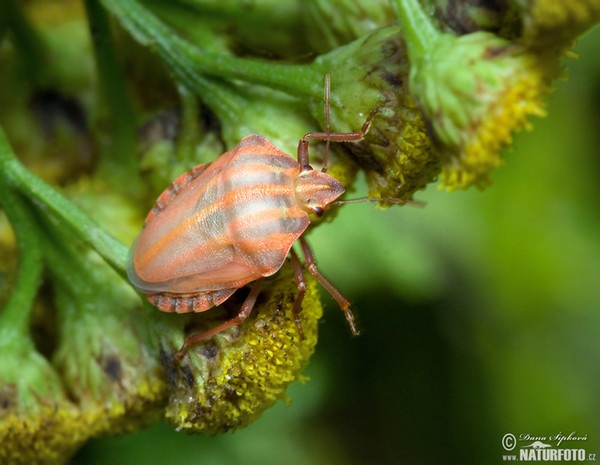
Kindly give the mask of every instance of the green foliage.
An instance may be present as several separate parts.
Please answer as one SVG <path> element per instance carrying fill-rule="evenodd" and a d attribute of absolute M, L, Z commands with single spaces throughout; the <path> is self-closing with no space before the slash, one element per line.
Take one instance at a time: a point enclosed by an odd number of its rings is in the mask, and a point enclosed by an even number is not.
<path fill-rule="evenodd" d="M 574 431 L 589 438 L 583 447 L 594 453 L 600 437 L 598 406 L 600 233 L 596 161 L 598 108 L 592 104 L 600 74 L 597 62 L 598 29 L 588 32 L 576 49 L 583 59 L 567 62 L 572 81 L 558 84 L 547 106 L 548 119 L 535 121 L 536 131 L 518 135 L 508 155 L 500 151 L 519 127 L 531 128 L 524 116 L 542 113 L 543 99 L 573 39 L 598 21 L 598 2 L 511 1 L 492 12 L 479 2 L 411 1 L 299 1 L 91 0 L 60 3 L 5 1 L 0 6 L 0 207 L 0 360 L 0 463 L 66 463 L 78 448 L 77 463 L 342 463 L 487 463 L 505 454 L 500 442 L 505 432 L 541 436 Z M 373 108 L 379 109 L 367 136 L 360 144 L 332 145 L 330 169 L 350 191 L 425 201 L 426 205 L 376 210 L 369 204 L 345 206 L 330 223 L 312 229 L 311 238 L 320 267 L 353 302 L 362 336 L 351 339 L 340 312 L 323 312 L 312 279 L 302 314 L 305 339 L 299 339 L 291 309 L 297 291 L 288 264 L 269 282 L 250 320 L 198 347 L 178 366 L 170 362 L 188 334 L 226 319 L 226 309 L 186 316 L 162 314 L 135 294 L 124 276 L 128 250 L 156 196 L 181 172 L 197 164 L 210 162 L 248 133 L 260 133 L 293 156 L 299 138 L 307 132 L 324 130 L 323 80 L 331 75 L 331 131 L 357 131 Z M 495 184 L 486 193 L 421 191 L 439 176 L 449 189 Z M 189 437 L 157 424 L 164 418 L 178 429 L 213 434 L 251 424 L 266 411 L 261 420 L 233 435 Z M 311 160 L 318 166 L 324 147 L 314 146 Z M 455 54 L 472 57 L 472 66 L 462 66 Z M 534 91 L 519 93 L 516 83 L 525 83 Z M 322 342 L 313 357 L 318 331 Z M 126 432 L 128 436 L 91 439 Z M 234 311 L 240 297 L 227 305 Z"/>

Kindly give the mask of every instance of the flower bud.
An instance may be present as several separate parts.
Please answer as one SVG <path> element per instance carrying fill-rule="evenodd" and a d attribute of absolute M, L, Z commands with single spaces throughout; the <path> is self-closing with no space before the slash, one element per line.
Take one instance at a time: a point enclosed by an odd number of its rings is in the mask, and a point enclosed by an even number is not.
<path fill-rule="evenodd" d="M 379 29 L 351 43 L 318 58 L 313 65 L 324 74 L 331 74 L 331 119 L 333 132 L 358 132 L 372 110 L 377 110 L 367 134 L 362 142 L 345 144 L 348 150 L 366 173 L 369 186 L 369 195 L 409 199 L 415 191 L 421 189 L 436 177 L 440 168 L 439 161 L 431 149 L 424 122 L 412 98 L 407 91 L 408 72 L 409 64 L 398 26 Z M 323 122 L 322 100 L 311 101 L 311 112 Z"/>
<path fill-rule="evenodd" d="M 442 157 L 441 183 L 449 189 L 466 188 L 472 185 L 483 187 L 490 183 L 488 173 L 502 162 L 500 150 L 511 141 L 513 132 L 528 127 L 527 117 L 531 115 L 543 116 L 541 96 L 547 91 L 547 74 L 541 61 L 522 47 L 486 32 L 479 32 L 457 37 L 447 34 L 441 35 L 428 52 L 413 62 L 410 79 L 410 87 L 429 126 L 431 136 Z"/>
<path fill-rule="evenodd" d="M 307 33 L 307 38 L 312 50 L 318 53 L 326 53 L 340 46 L 348 43 L 380 27 L 388 26 L 395 22 L 395 15 L 389 0 L 374 0 L 367 2 L 356 0 L 342 0 L 334 2 L 327 0 L 308 0 L 303 3 L 302 12 Z"/>
<path fill-rule="evenodd" d="M 573 0 L 569 1 L 543 0 L 519 0 L 514 2 L 520 16 L 522 27 L 521 42 L 527 47 L 539 50 L 557 49 L 561 50 L 571 45 L 572 41 L 600 20 L 600 3 L 595 0 Z"/>
<path fill-rule="evenodd" d="M 53 362 L 70 397 L 81 410 L 91 434 L 115 434 L 136 429 L 156 422 L 160 419 L 165 397 L 165 384 L 162 378 L 162 371 L 156 352 L 155 335 L 148 322 L 148 317 L 139 304 L 138 298 L 126 283 L 119 279 L 109 267 L 98 261 L 92 270 L 87 270 L 85 282 L 69 277 L 74 284 L 72 287 L 56 280 L 55 296 L 58 310 L 59 342 L 53 358 Z M 88 263 L 95 263 L 94 259 L 88 256 Z"/>
<path fill-rule="evenodd" d="M 33 310 L 49 310 L 47 305 L 34 303 L 42 275 L 42 248 L 39 242 L 39 231 L 27 204 L 22 198 L 10 189 L 4 179 L 0 179 L 0 204 L 12 226 L 10 229 L 7 222 L 0 220 L 0 250 L 3 260 L 0 266 L 3 272 L 15 279 L 9 279 L 12 289 L 2 286 L 0 296 L 2 307 L 0 311 L 0 463 L 20 464 L 65 462 L 90 434 L 76 406 L 70 401 L 57 373 L 40 351 L 44 349 L 43 344 L 34 344 L 31 316 Z M 19 260 L 16 270 L 14 264 L 17 253 L 17 243 Z M 4 142 L 0 130 L 0 145 Z M 1 150 L 6 151 L 6 143 Z M 44 322 L 52 319 L 45 317 Z"/>
<path fill-rule="evenodd" d="M 304 339 L 300 336 L 292 310 L 297 293 L 290 265 L 286 263 L 261 294 L 252 314 L 242 323 L 192 347 L 180 362 L 174 363 L 171 357 L 181 346 L 181 341 L 163 339 L 162 345 L 169 395 L 166 417 L 175 427 L 189 432 L 218 433 L 248 425 L 255 420 L 279 399 L 287 400 L 286 389 L 291 382 L 302 378 L 301 371 L 313 353 L 317 340 L 317 327 L 322 311 L 314 279 L 307 279 L 308 286 L 300 315 Z M 189 333 L 201 332 L 217 324 L 213 320 L 218 309 L 211 309 L 212 314 L 193 315 L 187 326 Z M 243 299 L 234 295 L 224 306 L 233 312 L 238 311 Z M 229 317 L 221 314 L 220 319 Z"/>
<path fill-rule="evenodd" d="M 58 375 L 45 358 L 35 350 L 31 340 L 20 338 L 20 340 L 0 340 L 0 463 L 12 465 L 38 463 L 63 463 L 87 440 L 91 432 L 77 407 L 70 401 L 62 386 Z"/>

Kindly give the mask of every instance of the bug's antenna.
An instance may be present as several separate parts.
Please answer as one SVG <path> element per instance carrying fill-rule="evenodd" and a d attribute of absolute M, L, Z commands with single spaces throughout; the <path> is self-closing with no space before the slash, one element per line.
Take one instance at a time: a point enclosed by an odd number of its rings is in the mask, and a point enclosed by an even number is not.
<path fill-rule="evenodd" d="M 330 81 L 330 75 L 326 74 L 325 78 L 324 91 L 324 109 L 326 125 L 326 138 L 325 155 L 324 153 L 322 172 L 327 172 L 327 167 L 328 159 L 330 144 L 331 139 L 330 138 Z"/>
<path fill-rule="evenodd" d="M 389 197 L 363 197 L 361 198 L 352 199 L 344 200 L 338 200 L 330 203 L 327 207 L 334 206 L 339 206 L 347 204 L 365 202 L 370 202 L 368 201 L 387 203 L 392 204 L 405 205 L 409 205 L 419 207 L 424 207 L 426 203 L 418 200 L 406 199 L 395 198 Z"/>

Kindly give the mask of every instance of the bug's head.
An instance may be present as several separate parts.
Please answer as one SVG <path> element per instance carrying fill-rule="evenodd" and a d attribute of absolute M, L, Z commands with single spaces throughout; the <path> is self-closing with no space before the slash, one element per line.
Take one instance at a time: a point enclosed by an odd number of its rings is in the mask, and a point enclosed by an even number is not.
<path fill-rule="evenodd" d="M 328 205 L 344 193 L 345 189 L 339 181 L 326 173 L 310 168 L 305 168 L 297 177 L 295 183 L 295 191 L 296 199 L 300 207 L 306 211 L 311 212 L 320 217 Z"/>

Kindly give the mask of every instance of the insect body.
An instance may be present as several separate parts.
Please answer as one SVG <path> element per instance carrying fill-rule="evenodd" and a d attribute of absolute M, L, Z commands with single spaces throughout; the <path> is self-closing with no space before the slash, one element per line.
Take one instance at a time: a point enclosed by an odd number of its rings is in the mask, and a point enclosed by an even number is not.
<path fill-rule="evenodd" d="M 298 163 L 259 135 L 250 135 L 243 139 L 238 145 L 211 164 L 199 166 L 179 177 L 159 198 L 146 220 L 143 232 L 137 240 L 129 271 L 129 277 L 133 284 L 149 296 L 151 302 L 162 310 L 175 312 L 204 311 L 223 302 L 239 288 L 262 277 L 273 275 L 281 267 L 293 244 L 310 224 L 309 213 L 324 207 L 344 192 L 343 186 L 334 177 L 315 170 L 303 171 Z"/>
<path fill-rule="evenodd" d="M 319 273 L 308 245 L 301 236 L 310 223 L 310 214 L 321 216 L 326 208 L 345 191 L 340 182 L 323 171 L 317 171 L 310 167 L 308 157 L 308 142 L 312 139 L 328 141 L 356 141 L 362 139 L 375 112 L 372 112 L 359 133 L 308 133 L 299 141 L 297 161 L 258 135 L 247 136 L 240 143 L 211 163 L 198 166 L 180 176 L 159 197 L 146 219 L 143 229 L 132 248 L 127 271 L 133 285 L 148 296 L 149 301 L 163 311 L 180 313 L 205 311 L 224 302 L 239 288 L 256 281 L 237 316 L 206 332 L 189 337 L 177 357 L 183 356 L 188 347 L 242 321 L 250 314 L 261 288 L 261 279 L 278 272 L 289 253 L 292 257 L 299 293 L 294 308 L 297 324 L 301 331 L 298 316 L 306 287 L 300 262 L 292 247 L 296 240 L 300 241 L 307 268 L 331 294 L 345 312 L 352 331 L 356 333 L 348 301 Z M 328 80 L 326 90 L 326 106 L 328 102 Z"/>

